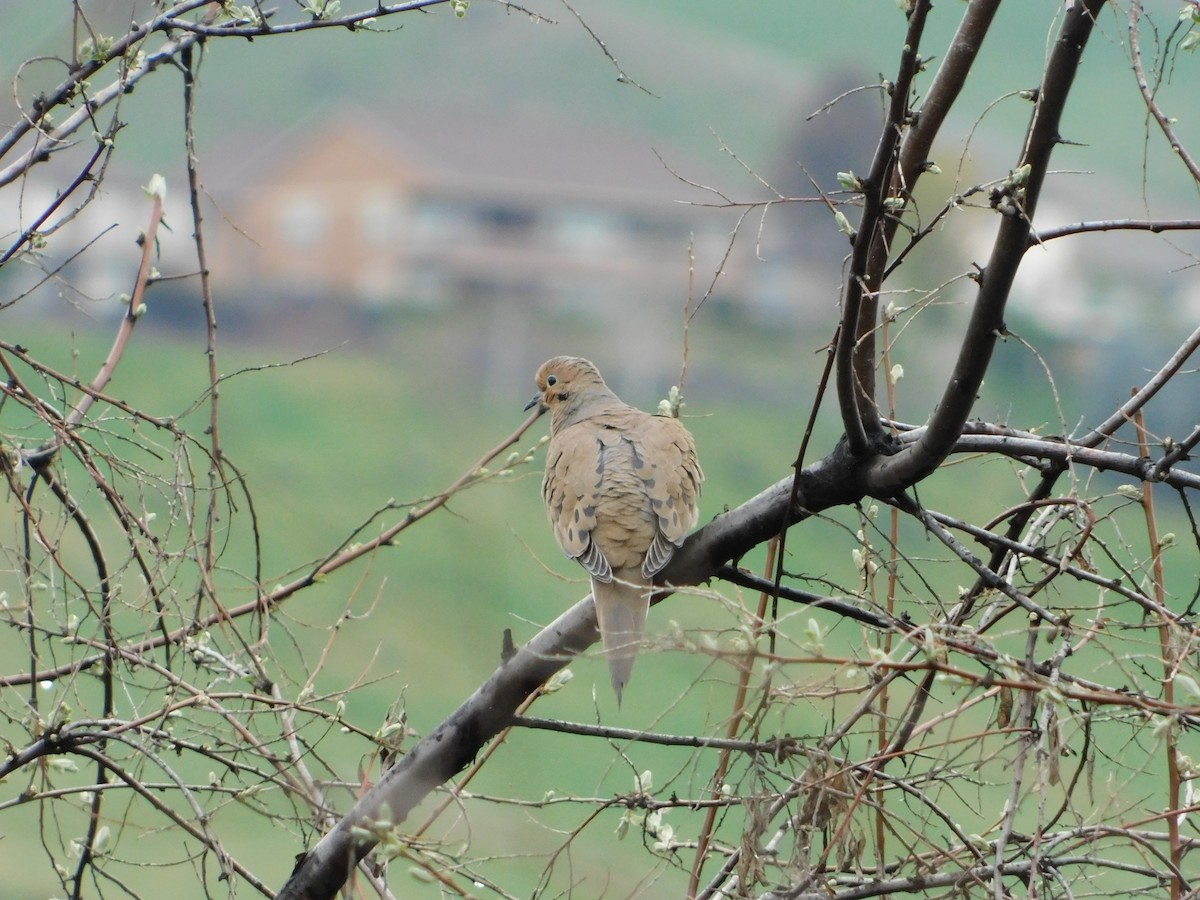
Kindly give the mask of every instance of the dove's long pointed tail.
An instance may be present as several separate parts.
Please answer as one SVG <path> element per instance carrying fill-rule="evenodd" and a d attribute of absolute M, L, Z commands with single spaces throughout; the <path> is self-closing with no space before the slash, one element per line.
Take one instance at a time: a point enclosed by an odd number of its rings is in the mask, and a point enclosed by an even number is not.
<path fill-rule="evenodd" d="M 649 604 L 649 586 L 619 581 L 615 576 L 611 582 L 592 581 L 592 588 L 602 640 L 609 665 L 612 684 L 619 706 L 624 687 L 628 682 L 644 632 Z"/>

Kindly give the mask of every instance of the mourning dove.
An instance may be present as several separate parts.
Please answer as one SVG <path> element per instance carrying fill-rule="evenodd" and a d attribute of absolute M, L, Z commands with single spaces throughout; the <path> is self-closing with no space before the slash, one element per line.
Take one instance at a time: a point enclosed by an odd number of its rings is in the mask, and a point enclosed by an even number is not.
<path fill-rule="evenodd" d="M 596 367 L 586 359 L 557 356 L 542 365 L 534 377 L 539 392 L 529 404 L 551 412 L 550 439 L 543 482 L 543 498 L 557 540 L 567 556 L 578 561 L 591 575 L 592 594 L 618 704 L 628 679 L 645 626 L 654 576 L 663 570 L 698 519 L 697 502 L 703 477 L 691 435 L 677 418 L 647 414 L 622 402 L 607 386 Z"/>

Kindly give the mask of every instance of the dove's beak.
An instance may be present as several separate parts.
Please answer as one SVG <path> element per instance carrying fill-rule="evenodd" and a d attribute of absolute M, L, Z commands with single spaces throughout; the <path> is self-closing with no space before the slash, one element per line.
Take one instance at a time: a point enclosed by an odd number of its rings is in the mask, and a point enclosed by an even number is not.
<path fill-rule="evenodd" d="M 527 411 L 537 406 L 539 407 L 538 411 L 539 415 L 545 412 L 546 408 L 544 404 L 542 404 L 542 394 L 538 393 L 525 405 L 524 410 Z"/>

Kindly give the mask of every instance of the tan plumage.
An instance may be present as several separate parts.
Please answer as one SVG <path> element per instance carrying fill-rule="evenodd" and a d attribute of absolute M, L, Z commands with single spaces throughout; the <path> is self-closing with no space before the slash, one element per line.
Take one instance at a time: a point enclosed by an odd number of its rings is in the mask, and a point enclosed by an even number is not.
<path fill-rule="evenodd" d="M 677 418 L 648 414 L 622 402 L 607 386 L 595 366 L 584 358 L 556 357 L 541 365 L 535 377 L 539 394 L 530 402 L 551 413 L 550 441 L 543 484 L 543 497 L 556 538 L 567 556 L 577 560 L 590 574 L 598 621 L 618 702 L 628 680 L 645 625 L 654 576 L 663 569 L 698 519 L 697 502 L 703 477 L 691 435 Z"/>

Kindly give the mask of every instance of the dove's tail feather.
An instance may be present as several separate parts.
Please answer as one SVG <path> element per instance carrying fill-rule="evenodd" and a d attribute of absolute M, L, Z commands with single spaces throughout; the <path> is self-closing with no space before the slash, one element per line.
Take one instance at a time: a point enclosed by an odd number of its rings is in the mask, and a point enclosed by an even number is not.
<path fill-rule="evenodd" d="M 650 586 L 620 581 L 615 577 L 611 582 L 600 582 L 593 579 L 592 586 L 600 631 L 609 665 L 612 684 L 619 706 L 624 686 L 628 683 L 636 656 L 644 633 L 649 603 Z"/>

